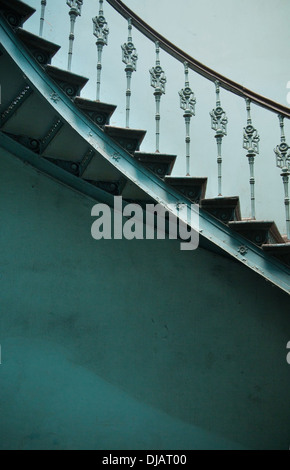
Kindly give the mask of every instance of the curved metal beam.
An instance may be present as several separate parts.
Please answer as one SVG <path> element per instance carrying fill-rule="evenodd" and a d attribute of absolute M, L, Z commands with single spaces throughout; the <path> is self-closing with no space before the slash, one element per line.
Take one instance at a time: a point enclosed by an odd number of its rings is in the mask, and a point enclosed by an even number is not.
<path fill-rule="evenodd" d="M 154 42 L 158 41 L 161 48 L 182 63 L 187 62 L 190 68 L 200 75 L 213 82 L 218 81 L 223 88 L 241 97 L 250 99 L 251 101 L 264 108 L 272 112 L 280 114 L 289 119 L 290 119 L 290 108 L 280 104 L 261 95 L 246 88 L 204 65 L 176 46 L 146 23 L 135 13 L 130 9 L 120 0 L 107 0 L 108 3 L 119 13 L 126 19 L 131 18 L 132 20 L 132 24 L 144 35 L 149 39 Z"/>

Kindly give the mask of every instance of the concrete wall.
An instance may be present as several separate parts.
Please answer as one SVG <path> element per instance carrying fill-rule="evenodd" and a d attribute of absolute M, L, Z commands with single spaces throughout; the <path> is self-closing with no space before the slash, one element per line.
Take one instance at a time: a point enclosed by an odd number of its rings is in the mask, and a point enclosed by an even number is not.
<path fill-rule="evenodd" d="M 0 274 L 1 290 L 0 341 L 2 348 L 2 363 L 0 367 L 0 448 L 7 449 L 168 449 L 221 448 L 288 449 L 290 441 L 290 369 L 286 361 L 286 345 L 290 338 L 289 297 L 247 269 L 231 261 L 200 248 L 194 252 L 181 252 L 176 241 L 93 241 L 90 233 L 92 220 L 90 214 L 94 202 L 40 174 L 3 150 L 0 154 L 1 222 L 0 239 L 1 251 Z"/>

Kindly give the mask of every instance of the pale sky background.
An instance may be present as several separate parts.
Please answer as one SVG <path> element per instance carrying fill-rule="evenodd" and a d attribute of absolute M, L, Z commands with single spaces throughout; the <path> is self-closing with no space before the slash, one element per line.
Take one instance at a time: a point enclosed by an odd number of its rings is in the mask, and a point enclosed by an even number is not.
<path fill-rule="evenodd" d="M 171 41 L 207 66 L 253 90 L 287 106 L 287 84 L 290 80 L 290 0 L 178 0 L 125 0 L 126 4 L 154 28 Z M 253 105 L 252 110 L 253 123 L 258 129 L 261 137 L 260 154 L 256 159 L 257 219 L 276 220 L 281 231 L 285 234 L 284 194 L 280 172 L 276 165 L 273 149 L 280 141 L 280 132 L 277 116 Z M 228 135 L 223 142 L 223 195 L 240 195 L 243 217 L 250 217 L 250 198 L 248 162 L 242 146 L 243 128 L 246 124 L 245 101 L 222 90 L 222 104 L 228 115 Z M 196 116 L 192 120 L 191 134 L 192 142 L 192 176 L 209 176 L 207 197 L 217 196 L 216 143 L 211 129 L 209 113 L 215 106 L 215 94 L 214 85 L 191 71 L 190 82 L 197 99 Z M 167 91 L 161 102 L 161 152 L 177 154 L 179 159 L 173 173 L 181 176 L 185 174 L 185 130 L 183 114 L 179 106 L 178 92 L 184 85 L 183 66 L 161 50 L 161 64 L 167 75 Z M 118 108 L 111 121 L 111 125 L 125 126 L 125 99 L 126 81 L 120 46 L 127 40 L 127 24 L 105 0 L 104 11 L 110 28 L 109 45 L 104 48 L 101 101 L 117 104 Z M 138 70 L 133 76 L 131 126 L 148 130 L 141 151 L 155 151 L 155 101 L 150 83 L 149 70 L 155 63 L 155 46 L 133 28 L 133 39 L 139 55 Z M 77 18 L 73 65 L 73 71 L 91 79 L 82 93 L 83 98 L 95 99 L 96 63 L 96 50 L 92 19 L 98 12 L 98 0 L 85 0 L 81 18 Z M 66 68 L 67 61 L 69 26 L 69 8 L 64 0 L 47 0 L 46 20 L 44 30 L 44 38 L 63 46 L 52 63 L 57 67 Z M 38 35 L 39 26 L 40 0 L 25 0 L 39 11 L 24 26 L 32 32 Z M 285 120 L 287 140 L 290 144 L 290 122 Z"/>

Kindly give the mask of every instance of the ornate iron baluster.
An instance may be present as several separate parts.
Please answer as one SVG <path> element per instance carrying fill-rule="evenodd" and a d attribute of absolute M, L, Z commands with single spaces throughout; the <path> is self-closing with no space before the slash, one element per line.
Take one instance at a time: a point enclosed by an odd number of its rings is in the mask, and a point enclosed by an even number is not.
<path fill-rule="evenodd" d="M 108 39 L 109 31 L 108 24 L 104 16 L 103 7 L 103 0 L 99 0 L 99 15 L 94 18 L 93 19 L 94 28 L 93 33 L 97 40 L 96 42 L 98 54 L 97 73 L 97 98 L 96 96 L 97 101 L 100 101 L 101 76 L 102 66 L 102 57 L 103 47 L 108 44 Z"/>
<path fill-rule="evenodd" d="M 131 81 L 133 72 L 137 70 L 137 62 L 138 58 L 137 51 L 133 43 L 132 36 L 132 20 L 128 18 L 128 42 L 121 46 L 122 50 L 122 60 L 126 65 L 125 70 L 127 79 L 126 102 L 126 127 L 129 128 L 130 112 L 131 87 Z"/>
<path fill-rule="evenodd" d="M 249 163 L 250 169 L 250 178 L 251 200 L 251 215 L 252 219 L 256 219 L 255 198 L 255 174 L 254 170 L 255 156 L 259 154 L 259 147 L 260 137 L 256 128 L 252 125 L 251 110 L 251 103 L 250 99 L 246 99 L 247 119 L 247 125 L 244 129 L 243 142 L 243 148 L 248 151 L 247 155 Z"/>
<path fill-rule="evenodd" d="M 281 174 L 284 187 L 285 200 L 284 198 L 286 217 L 286 223 L 287 237 L 290 241 L 290 220 L 289 203 L 290 205 L 289 198 L 289 186 L 290 164 L 290 146 L 286 142 L 284 127 L 284 116 L 278 115 L 279 120 L 280 124 L 281 134 L 281 143 L 274 150 L 276 157 L 276 161 L 277 167 L 283 170 Z"/>
<path fill-rule="evenodd" d="M 70 30 L 69 43 L 68 64 L 68 71 L 71 71 L 73 48 L 74 39 L 75 39 L 74 33 L 76 18 L 81 15 L 81 9 L 83 4 L 83 0 L 67 0 L 67 4 L 70 8 L 69 14 L 70 16 L 71 29 Z"/>
<path fill-rule="evenodd" d="M 159 152 L 160 140 L 160 108 L 161 98 L 162 94 L 165 94 L 165 87 L 167 80 L 164 72 L 160 64 L 160 60 L 159 55 L 160 53 L 159 42 L 155 42 L 156 50 L 156 65 L 150 70 L 151 80 L 151 86 L 156 89 L 154 93 L 156 105 L 156 114 L 155 118 L 156 122 L 156 152 Z"/>
<path fill-rule="evenodd" d="M 184 110 L 184 114 L 186 130 L 186 140 L 185 138 L 186 146 L 186 175 L 190 177 L 190 141 L 191 143 L 190 134 L 190 124 L 192 116 L 195 116 L 195 110 L 196 100 L 193 92 L 190 87 L 189 78 L 189 70 L 188 63 L 184 62 L 185 74 L 185 88 L 179 92 L 180 100 L 180 107 Z"/>
<path fill-rule="evenodd" d="M 43 37 L 43 32 L 45 16 L 45 11 L 47 3 L 47 1 L 45 0 L 41 0 L 41 10 L 40 25 L 39 36 Z"/>
<path fill-rule="evenodd" d="M 220 92 L 220 82 L 216 80 L 215 84 L 216 88 L 216 107 L 210 114 L 212 122 L 211 126 L 216 133 L 215 137 L 217 142 L 217 149 L 218 157 L 217 155 L 218 171 L 218 196 L 222 196 L 222 141 L 223 137 L 227 135 L 227 126 L 228 120 L 226 114 L 221 105 Z"/>

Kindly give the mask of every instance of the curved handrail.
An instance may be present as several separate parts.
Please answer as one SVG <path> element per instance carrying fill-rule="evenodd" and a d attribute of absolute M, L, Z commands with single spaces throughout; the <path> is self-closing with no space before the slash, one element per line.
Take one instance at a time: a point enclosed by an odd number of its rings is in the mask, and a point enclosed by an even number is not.
<path fill-rule="evenodd" d="M 248 89 L 224 76 L 204 65 L 180 49 L 164 37 L 145 22 L 121 1 L 119 0 L 106 0 L 110 5 L 126 19 L 132 18 L 132 23 L 141 33 L 154 42 L 158 41 L 161 48 L 182 63 L 187 62 L 190 68 L 202 76 L 213 82 L 218 80 L 223 88 L 241 97 L 250 99 L 251 101 L 264 108 L 272 112 L 280 114 L 290 120 L 290 108 L 285 106 Z"/>

